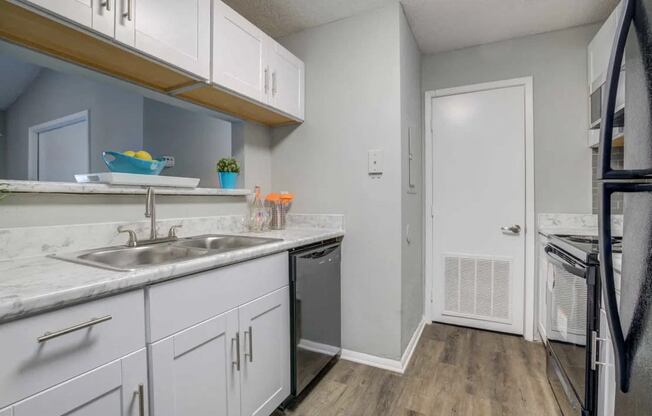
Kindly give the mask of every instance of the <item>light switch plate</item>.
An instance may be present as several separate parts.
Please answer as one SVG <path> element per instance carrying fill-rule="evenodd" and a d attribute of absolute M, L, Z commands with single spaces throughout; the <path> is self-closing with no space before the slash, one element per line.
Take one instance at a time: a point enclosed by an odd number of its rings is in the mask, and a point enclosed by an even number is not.
<path fill-rule="evenodd" d="M 383 151 L 379 149 L 372 149 L 374 150 L 369 150 L 368 155 L 368 173 L 371 175 L 379 175 L 383 173 Z"/>

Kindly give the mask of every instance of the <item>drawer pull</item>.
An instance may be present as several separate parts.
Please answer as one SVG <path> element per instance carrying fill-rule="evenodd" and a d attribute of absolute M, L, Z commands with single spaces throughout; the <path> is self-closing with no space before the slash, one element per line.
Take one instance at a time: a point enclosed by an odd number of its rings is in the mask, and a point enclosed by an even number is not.
<path fill-rule="evenodd" d="M 247 334 L 249 334 L 249 342 L 248 346 L 249 352 L 245 352 L 245 358 L 249 356 L 249 362 L 253 362 L 253 333 L 252 328 L 250 325 L 248 331 L 245 331 L 245 342 L 246 340 Z"/>
<path fill-rule="evenodd" d="M 108 315 L 98 318 L 94 318 L 86 322 L 81 323 L 64 329 L 51 332 L 47 332 L 41 336 L 36 339 L 40 343 L 71 333 L 79 330 L 91 327 L 97 324 L 111 320 L 112 316 Z"/>
<path fill-rule="evenodd" d="M 235 343 L 236 360 L 232 361 L 232 364 L 236 366 L 237 371 L 240 371 L 241 367 L 240 356 L 240 334 L 238 331 L 235 338 L 232 338 L 232 349 L 234 341 Z"/>

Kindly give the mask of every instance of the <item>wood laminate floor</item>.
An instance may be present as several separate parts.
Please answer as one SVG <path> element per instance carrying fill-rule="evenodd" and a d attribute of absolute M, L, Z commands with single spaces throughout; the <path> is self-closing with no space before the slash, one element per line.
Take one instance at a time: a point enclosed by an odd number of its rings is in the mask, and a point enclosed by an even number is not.
<path fill-rule="evenodd" d="M 407 370 L 403 375 L 343 360 L 339 361 L 294 409 L 285 410 L 288 416 L 441 416 L 445 415 L 466 416 L 516 415 L 521 416 L 559 416 L 558 409 L 545 375 L 545 350 L 541 344 L 529 343 L 519 337 L 439 324 L 432 324 L 426 326 Z"/>

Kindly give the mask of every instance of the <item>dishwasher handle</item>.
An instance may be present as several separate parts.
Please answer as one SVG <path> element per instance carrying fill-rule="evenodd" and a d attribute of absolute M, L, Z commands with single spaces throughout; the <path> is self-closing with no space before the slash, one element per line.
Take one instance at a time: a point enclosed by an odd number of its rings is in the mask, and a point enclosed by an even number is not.
<path fill-rule="evenodd" d="M 299 254 L 298 257 L 304 259 L 318 259 L 326 256 L 330 254 L 340 247 L 340 242 L 331 245 L 320 247 L 308 252 Z"/>

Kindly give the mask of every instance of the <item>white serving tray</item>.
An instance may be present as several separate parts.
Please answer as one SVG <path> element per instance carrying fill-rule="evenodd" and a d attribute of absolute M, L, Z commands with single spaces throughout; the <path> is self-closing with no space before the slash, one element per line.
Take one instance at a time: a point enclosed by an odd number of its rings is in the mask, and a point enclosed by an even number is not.
<path fill-rule="evenodd" d="M 113 172 L 104 172 L 100 173 L 76 174 L 75 178 L 78 183 L 100 183 L 116 185 L 151 186 L 191 188 L 196 188 L 200 182 L 199 178 L 174 177 L 170 176 L 150 175 L 133 174 Z"/>

